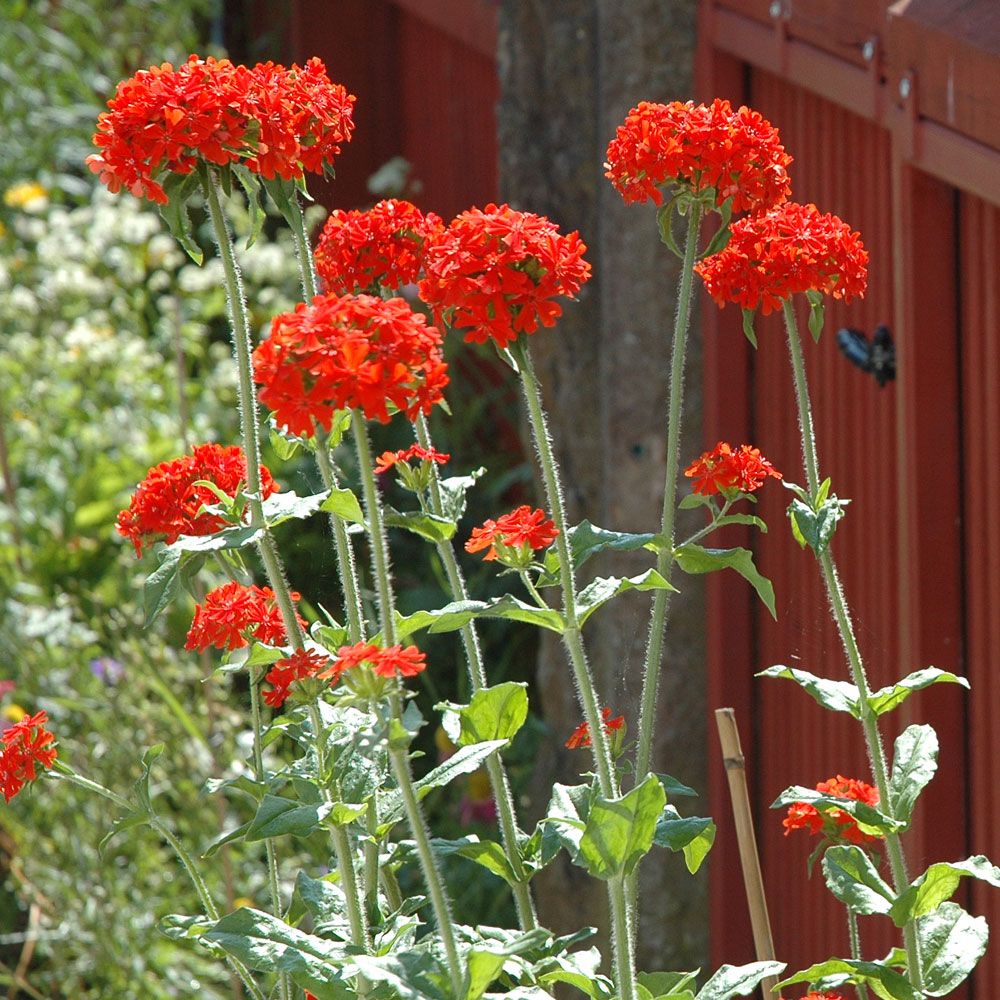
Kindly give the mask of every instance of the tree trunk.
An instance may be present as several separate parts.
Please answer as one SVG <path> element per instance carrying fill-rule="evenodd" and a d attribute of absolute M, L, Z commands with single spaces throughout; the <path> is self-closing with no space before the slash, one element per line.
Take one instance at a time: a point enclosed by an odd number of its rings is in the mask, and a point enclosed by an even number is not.
<path fill-rule="evenodd" d="M 603 527 L 628 531 L 658 530 L 664 478 L 668 364 L 679 262 L 659 243 L 653 206 L 626 206 L 602 173 L 606 146 L 629 109 L 641 100 L 667 101 L 691 96 L 695 0 L 501 0 L 498 45 L 501 98 L 498 110 L 501 196 L 515 207 L 549 216 L 565 231 L 579 229 L 595 273 L 554 330 L 541 330 L 531 338 L 531 348 L 542 382 L 563 477 L 570 523 L 586 518 Z M 684 578 L 671 602 L 653 767 L 705 792 L 704 601 L 698 578 Z M 654 848 L 641 869 L 639 968 L 650 970 L 694 968 L 705 963 L 707 952 L 707 884 L 703 874 L 691 878 L 679 857 Z M 650 603 L 647 595 L 627 594 L 589 620 L 585 636 L 603 700 L 637 729 L 642 668 Z M 563 743 L 581 717 L 563 647 L 546 639 L 541 650 L 537 681 L 544 715 L 551 727 L 550 752 L 540 756 L 530 817 L 542 816 L 552 780 L 573 783 L 590 764 L 585 752 L 564 750 Z M 600 927 L 608 956 L 605 888 L 562 857 L 535 881 L 543 924 L 563 933 L 589 922 Z M 694 330 L 689 351 L 682 463 L 700 453 L 700 352 Z M 648 552 L 589 562 L 584 576 L 636 573 L 649 564 Z"/>

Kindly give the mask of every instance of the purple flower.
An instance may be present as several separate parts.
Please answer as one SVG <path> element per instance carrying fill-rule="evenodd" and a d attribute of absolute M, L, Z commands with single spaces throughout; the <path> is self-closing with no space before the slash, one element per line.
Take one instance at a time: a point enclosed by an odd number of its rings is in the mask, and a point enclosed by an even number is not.
<path fill-rule="evenodd" d="M 112 657 L 102 657 L 90 660 L 89 666 L 93 675 L 107 684 L 112 685 L 116 684 L 125 676 L 125 665 Z"/>

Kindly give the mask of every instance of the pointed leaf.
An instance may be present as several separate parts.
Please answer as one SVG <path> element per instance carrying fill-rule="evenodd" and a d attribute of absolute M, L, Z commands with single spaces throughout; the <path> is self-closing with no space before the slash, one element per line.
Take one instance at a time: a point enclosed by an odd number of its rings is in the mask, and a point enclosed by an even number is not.
<path fill-rule="evenodd" d="M 278 796 L 265 795 L 253 819 L 247 827 L 244 837 L 250 843 L 288 834 L 298 837 L 307 837 L 321 826 L 322 822 L 330 812 L 332 807 L 330 803 L 304 804 Z"/>
<path fill-rule="evenodd" d="M 259 176 L 240 164 L 233 164 L 232 170 L 246 194 L 251 223 L 251 230 L 244 248 L 249 249 L 254 245 L 262 230 L 266 215 L 262 202 L 263 193 Z"/>
<path fill-rule="evenodd" d="M 828 849 L 824 855 L 822 865 L 827 884 L 834 896 L 855 912 L 863 914 L 888 914 L 896 894 L 883 880 L 866 852 L 853 845 L 836 845 Z"/>
<path fill-rule="evenodd" d="M 892 907 L 890 915 L 896 924 L 901 927 L 912 919 L 923 917 L 936 909 L 956 893 L 962 877 L 972 877 L 1000 889 L 1000 868 L 995 867 L 984 855 L 978 855 L 959 862 L 933 864 L 922 874 L 901 894 Z"/>
<path fill-rule="evenodd" d="M 602 551 L 632 551 L 644 548 L 656 551 L 658 535 L 648 533 L 629 533 L 613 531 L 596 526 L 587 520 L 583 520 L 579 524 L 568 529 L 567 534 L 575 568 L 579 569 L 590 558 Z M 544 561 L 545 572 L 539 580 L 541 586 L 555 585 L 559 584 L 559 563 L 558 554 L 553 548 L 546 553 Z"/>
<path fill-rule="evenodd" d="M 596 796 L 591 806 L 579 847 L 577 862 L 583 865 L 592 876 L 606 880 L 628 874 L 652 846 L 658 820 L 665 806 L 665 793 L 656 775 L 648 775 L 645 780 L 622 797 L 611 799 Z"/>
<path fill-rule="evenodd" d="M 493 841 L 484 841 L 474 834 L 458 840 L 446 840 L 435 837 L 432 842 L 435 852 L 441 855 L 456 855 L 473 861 L 504 880 L 513 887 L 518 881 L 509 861 L 502 847 Z"/>
<path fill-rule="evenodd" d="M 654 569 L 650 569 L 640 575 L 632 578 L 598 577 L 579 592 L 578 599 L 578 620 L 581 625 L 600 607 L 615 596 L 630 590 L 646 591 L 651 590 L 668 590 L 676 593 L 678 591 Z"/>
<path fill-rule="evenodd" d="M 672 797 L 698 797 L 698 793 L 694 789 L 668 774 L 658 773 L 657 776 L 667 796 L 668 800 Z"/>
<path fill-rule="evenodd" d="M 160 615 L 176 596 L 179 582 L 178 572 L 181 564 L 181 552 L 168 548 L 163 550 L 159 567 L 145 580 L 143 588 L 144 611 L 145 613 L 144 628 L 148 628 Z"/>
<path fill-rule="evenodd" d="M 479 1000 L 488 987 L 499 975 L 505 960 L 505 955 L 478 948 L 473 948 L 466 954 L 466 974 L 468 986 L 465 995 L 465 1000 Z"/>
<path fill-rule="evenodd" d="M 871 835 L 883 836 L 888 833 L 898 832 L 905 825 L 864 802 L 855 800 L 825 795 L 815 790 L 800 786 L 790 786 L 776 799 L 770 808 L 779 808 L 801 802 L 807 803 L 824 813 L 837 810 L 850 814 L 855 820 L 862 831 Z"/>
<path fill-rule="evenodd" d="M 758 345 L 754 329 L 754 324 L 755 314 L 754 310 L 744 308 L 742 311 L 742 328 L 745 336 L 753 348 L 757 349 Z"/>
<path fill-rule="evenodd" d="M 254 544 L 264 535 L 264 529 L 247 525 L 236 525 L 205 536 L 181 536 L 169 546 L 167 550 L 176 550 L 180 552 L 207 552 L 228 549 L 240 549 Z"/>
<path fill-rule="evenodd" d="M 384 513 L 384 522 L 386 526 L 403 528 L 428 540 L 435 542 L 447 542 L 454 536 L 457 527 L 454 521 L 432 514 L 418 511 L 410 512 L 400 512 L 391 507 L 386 507 Z"/>
<path fill-rule="evenodd" d="M 400 1000 L 453 1000 L 453 995 L 448 983 L 447 973 L 442 963 L 428 951 L 414 950 L 375 957 L 360 955 L 355 958 L 356 966 L 369 980 L 388 985 Z"/>
<path fill-rule="evenodd" d="M 320 510 L 334 515 L 352 523 L 364 524 L 364 516 L 359 502 L 355 494 L 350 489 L 332 489 L 329 496 L 320 506 Z"/>
<path fill-rule="evenodd" d="M 492 687 L 482 688 L 474 694 L 469 704 L 464 706 L 445 703 L 444 707 L 457 716 L 458 729 L 454 740 L 460 747 L 492 740 L 511 740 L 526 721 L 528 710 L 528 699 L 525 682 L 506 682 Z"/>
<path fill-rule="evenodd" d="M 776 618 L 774 590 L 771 582 L 759 573 L 754 563 L 752 552 L 743 548 L 716 549 L 703 547 L 696 545 L 686 545 L 675 550 L 674 555 L 677 563 L 684 572 L 691 574 L 701 574 L 724 568 L 731 568 L 745 578 L 753 587 L 773 617 Z"/>
<path fill-rule="evenodd" d="M 905 976 L 880 962 L 840 959 L 829 959 L 812 966 L 778 983 L 779 989 L 798 983 L 814 984 L 827 977 L 834 976 L 842 977 L 841 982 L 864 984 L 882 1000 L 922 1000 L 921 996 L 910 984 Z"/>
<path fill-rule="evenodd" d="M 714 973 L 697 994 L 697 1000 L 727 1000 L 735 996 L 746 996 L 754 990 L 765 977 L 777 975 L 785 969 L 785 963 L 764 960 L 737 967 L 724 965 Z"/>
<path fill-rule="evenodd" d="M 265 518 L 268 526 L 272 527 L 291 519 L 304 519 L 311 516 L 323 508 L 324 503 L 328 500 L 329 494 L 325 491 L 321 493 L 304 496 L 299 496 L 293 491 L 274 494 L 264 499 L 262 505 Z"/>
<path fill-rule="evenodd" d="M 849 682 L 830 680 L 814 675 L 806 671 L 782 665 L 775 665 L 755 674 L 760 677 L 786 678 L 792 680 L 805 690 L 818 704 L 833 711 L 845 712 L 856 718 L 860 718 L 860 695 L 857 686 Z"/>
<path fill-rule="evenodd" d="M 817 556 L 822 555 L 828 548 L 839 521 L 846 514 L 844 509 L 851 501 L 831 496 L 815 509 L 800 499 L 794 499 L 788 507 L 788 516 L 792 519 L 793 531 L 800 543 L 808 544 Z"/>
<path fill-rule="evenodd" d="M 457 523 L 465 513 L 467 492 L 486 471 L 485 467 L 481 467 L 464 476 L 458 476 L 441 479 L 438 483 L 438 488 L 441 501 L 440 516 Z"/>
<path fill-rule="evenodd" d="M 895 741 L 892 770 L 889 782 L 889 803 L 893 815 L 908 825 L 917 799 L 921 791 L 932 779 L 937 769 L 938 739 L 934 729 L 928 725 L 915 725 L 907 728 Z"/>
<path fill-rule="evenodd" d="M 159 205 L 160 215 L 168 226 L 172 234 L 195 264 L 200 266 L 205 258 L 203 252 L 194 241 L 191 223 L 188 213 L 187 200 L 199 189 L 200 179 L 197 171 L 186 174 L 169 173 L 163 182 L 162 186 L 169 202 Z"/>
<path fill-rule="evenodd" d="M 958 987 L 971 973 L 986 950 L 989 934 L 988 922 L 982 917 L 973 917 L 955 903 L 947 902 L 918 921 L 917 932 L 923 964 L 924 992 L 932 996 L 946 996 Z"/>
<path fill-rule="evenodd" d="M 868 699 L 868 703 L 878 716 L 894 709 L 915 692 L 937 683 L 956 683 L 968 689 L 970 685 L 966 678 L 935 667 L 927 667 L 913 673 L 894 684 L 882 688 L 872 693 Z"/>
<path fill-rule="evenodd" d="M 674 806 L 667 804 L 657 822 L 654 838 L 654 843 L 675 852 L 683 851 L 689 871 L 693 874 L 697 871 L 714 842 L 716 831 L 715 823 L 710 819 L 702 817 L 682 817 Z"/>

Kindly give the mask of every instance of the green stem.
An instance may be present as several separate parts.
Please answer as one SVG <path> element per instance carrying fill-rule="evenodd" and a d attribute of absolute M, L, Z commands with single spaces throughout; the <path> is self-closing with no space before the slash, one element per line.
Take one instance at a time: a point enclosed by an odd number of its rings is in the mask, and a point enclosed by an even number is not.
<path fill-rule="evenodd" d="M 304 217 L 297 192 L 293 192 L 288 199 L 291 209 L 290 227 L 292 232 L 295 245 L 296 255 L 299 263 L 300 277 L 305 300 L 308 304 L 318 293 L 318 284 L 310 241 L 306 231 Z"/>
<path fill-rule="evenodd" d="M 551 516 L 558 531 L 555 541 L 559 557 L 564 623 L 563 639 L 571 662 L 578 693 L 588 725 L 600 792 L 604 799 L 617 798 L 618 790 L 608 742 L 592 675 L 587 660 L 580 624 L 577 618 L 575 568 L 567 534 L 567 524 L 558 470 L 548 430 L 537 378 L 532 365 L 524 336 L 510 346 L 511 353 L 517 362 Z M 625 884 L 623 878 L 615 878 L 608 881 L 609 902 L 612 918 L 613 945 L 615 956 L 616 986 L 620 1000 L 633 1000 L 637 995 L 633 946 Z"/>
<path fill-rule="evenodd" d="M 733 502 L 732 500 L 725 500 L 724 504 L 717 515 L 713 517 L 710 523 L 694 533 L 686 539 L 674 546 L 675 550 L 683 548 L 696 543 L 715 529 L 717 522 L 725 516 L 730 508 Z"/>
<path fill-rule="evenodd" d="M 418 856 L 445 952 L 454 997 L 462 997 L 464 978 L 447 895 L 430 843 L 430 834 L 413 786 L 413 780 L 407 751 L 393 746 L 393 738 L 390 730 L 389 758 L 402 798 L 409 825 L 417 847 Z M 388 646 L 395 644 L 395 608 L 390 573 L 388 546 L 373 467 L 366 423 L 360 410 L 353 410 L 353 429 L 366 512 L 383 645 Z M 403 729 L 401 697 L 396 693 L 391 698 L 392 728 Z"/>
<path fill-rule="evenodd" d="M 548 609 L 549 605 L 545 601 L 536 588 L 527 571 L 523 570 L 519 572 L 520 579 L 531 597 L 535 600 L 536 604 L 542 609 Z"/>
<path fill-rule="evenodd" d="M 516 879 L 512 892 L 521 930 L 528 931 L 538 927 L 537 916 L 519 846 L 519 829 L 511 790 L 506 772 L 497 753 L 487 759 L 486 766 L 497 811 L 504 850 Z M 460 630 L 472 691 L 476 692 L 488 686 L 477 632 L 474 623 L 470 622 Z M 447 575 L 453 599 L 460 602 L 469 599 L 466 584 L 452 546 L 447 542 L 438 542 L 437 550 Z M 426 419 L 420 414 L 414 425 L 417 442 L 425 449 L 431 449 L 433 445 Z M 436 470 L 432 474 L 429 488 L 432 512 L 443 516 L 443 506 Z"/>
<path fill-rule="evenodd" d="M 252 374 L 250 325 L 240 276 L 227 220 L 221 206 L 215 174 L 202 174 L 202 186 L 208 206 L 216 243 L 223 268 L 231 330 L 238 375 L 240 422 L 247 467 L 247 491 L 249 495 L 250 524 L 263 530 L 258 547 L 268 580 L 275 597 L 290 643 L 297 649 L 303 648 L 303 638 L 290 592 L 276 548 L 267 528 L 263 509 L 260 464 L 260 448 L 256 392 Z"/>
<path fill-rule="evenodd" d="M 698 202 L 691 202 L 684 258 L 679 283 L 671 356 L 667 428 L 666 465 L 660 531 L 662 542 L 657 557 L 657 572 L 669 581 L 673 557 L 677 485 L 679 464 L 686 344 L 690 321 L 694 266 L 701 224 L 701 207 Z M 646 657 L 644 666 L 635 778 L 637 784 L 649 773 L 666 623 L 670 590 L 655 590 L 651 615 Z M 629 879 L 630 896 L 635 900 L 638 866 Z"/>
<path fill-rule="evenodd" d="M 859 930 L 856 912 L 848 905 L 847 910 L 847 919 L 851 954 L 852 960 L 862 961 Z M 856 983 L 855 988 L 858 1000 L 868 1000 L 868 993 L 867 986 L 863 983 Z"/>
<path fill-rule="evenodd" d="M 149 824 L 169 845 L 181 863 L 194 887 L 206 916 L 213 921 L 219 921 L 220 915 L 212 896 L 193 859 L 180 841 L 155 813 L 150 812 Z M 107 799 L 126 812 L 132 812 L 134 807 L 128 800 L 99 783 L 80 775 L 65 765 L 61 765 L 58 770 L 53 772 L 54 776 Z M 227 956 L 227 962 L 240 979 L 254 1000 L 265 1000 L 264 995 L 254 982 L 245 966 L 234 958 Z"/>
<path fill-rule="evenodd" d="M 828 547 L 818 558 L 831 609 L 849 664 L 853 682 L 859 691 L 861 721 L 872 771 L 882 808 L 891 814 L 887 759 L 878 725 L 877 716 L 869 702 L 870 688 L 841 583 L 831 552 Z M 818 456 L 803 354 L 794 310 L 790 299 L 784 302 L 784 318 L 798 409 L 807 486 L 812 499 L 818 495 L 820 484 Z M 897 895 L 905 890 L 909 884 L 904 852 L 899 834 L 891 833 L 885 837 L 891 874 Z M 922 989 L 922 965 L 915 921 L 911 920 L 902 929 L 908 961 L 907 971 L 911 983 L 918 992 Z"/>

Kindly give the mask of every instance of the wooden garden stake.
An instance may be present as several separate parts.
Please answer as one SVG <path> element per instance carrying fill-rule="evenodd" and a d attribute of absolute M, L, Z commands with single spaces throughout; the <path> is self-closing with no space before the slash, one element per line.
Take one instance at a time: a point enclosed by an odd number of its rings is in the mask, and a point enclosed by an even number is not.
<path fill-rule="evenodd" d="M 729 787 L 735 821 L 741 863 L 749 908 L 756 954 L 758 961 L 774 961 L 775 955 L 752 820 L 745 773 L 745 763 L 741 748 L 734 709 L 730 708 L 715 709 L 715 714 Z M 765 997 L 770 997 L 778 981 L 777 976 L 768 976 L 761 983 Z"/>

